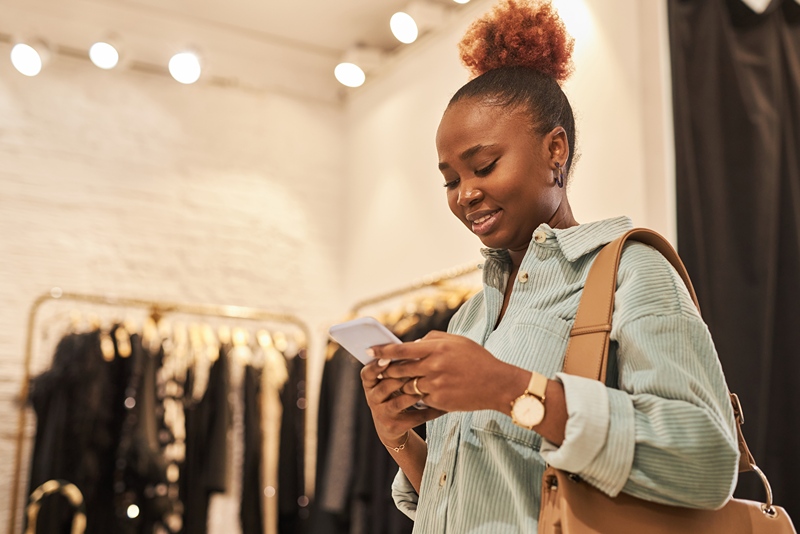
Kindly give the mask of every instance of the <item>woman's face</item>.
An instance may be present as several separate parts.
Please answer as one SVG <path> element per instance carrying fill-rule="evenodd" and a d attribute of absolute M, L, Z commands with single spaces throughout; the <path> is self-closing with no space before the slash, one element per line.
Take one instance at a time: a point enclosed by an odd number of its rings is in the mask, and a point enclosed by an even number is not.
<path fill-rule="evenodd" d="M 444 177 L 450 210 L 488 247 L 520 251 L 526 251 L 534 231 L 540 224 L 550 221 L 563 199 L 564 191 L 556 185 L 554 177 L 555 162 L 564 163 L 567 158 L 566 136 L 560 127 L 543 136 L 532 133 L 530 118 L 524 110 L 511 110 L 469 99 L 456 103 L 446 110 L 439 127 L 436 139 L 440 169 Z"/>

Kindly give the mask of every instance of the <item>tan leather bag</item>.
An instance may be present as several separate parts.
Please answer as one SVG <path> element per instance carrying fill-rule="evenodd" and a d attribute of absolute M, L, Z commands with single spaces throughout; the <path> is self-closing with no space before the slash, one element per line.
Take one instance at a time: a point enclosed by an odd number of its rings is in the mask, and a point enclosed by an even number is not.
<path fill-rule="evenodd" d="M 770 486 L 747 447 L 740 426 L 743 422 L 741 407 L 735 394 L 731 394 L 741 455 L 740 471 L 754 470 L 759 474 L 766 489 L 767 503 L 761 503 L 731 498 L 720 510 L 701 510 L 653 503 L 622 493 L 612 498 L 571 474 L 549 467 L 545 472 L 542 483 L 542 496 L 538 534 L 587 534 L 591 533 L 636 534 L 696 533 L 711 534 L 746 534 L 753 533 L 796 534 L 792 521 L 783 508 L 773 505 Z M 623 246 L 628 238 L 645 243 L 655 248 L 668 259 L 683 279 L 696 305 L 697 299 L 687 272 L 675 250 L 662 236 L 650 230 L 634 229 L 604 247 L 590 269 L 581 299 L 565 357 L 564 372 L 605 381 L 617 272 Z"/>

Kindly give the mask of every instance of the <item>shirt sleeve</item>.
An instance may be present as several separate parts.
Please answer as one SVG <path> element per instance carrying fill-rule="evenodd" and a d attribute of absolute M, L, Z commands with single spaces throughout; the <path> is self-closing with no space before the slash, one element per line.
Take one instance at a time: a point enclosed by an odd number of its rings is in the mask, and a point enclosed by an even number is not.
<path fill-rule="evenodd" d="M 418 495 L 410 482 L 405 475 L 402 470 L 399 470 L 392 484 L 392 496 L 396 506 L 399 510 L 411 519 L 415 521 L 418 499 Z"/>
<path fill-rule="evenodd" d="M 729 499 L 736 484 L 739 453 L 732 411 L 722 370 L 708 329 L 693 306 L 685 288 L 667 262 L 659 255 L 660 260 L 649 260 L 650 271 L 641 268 L 639 274 L 619 277 L 612 337 L 616 344 L 616 373 L 610 380 L 619 382 L 613 388 L 595 381 L 563 374 L 556 375 L 564 386 L 568 416 L 565 441 L 558 447 L 544 440 L 542 448 L 542 457 L 554 467 L 575 473 L 605 493 L 614 496 L 621 491 L 652 501 L 697 508 L 718 509 Z"/>

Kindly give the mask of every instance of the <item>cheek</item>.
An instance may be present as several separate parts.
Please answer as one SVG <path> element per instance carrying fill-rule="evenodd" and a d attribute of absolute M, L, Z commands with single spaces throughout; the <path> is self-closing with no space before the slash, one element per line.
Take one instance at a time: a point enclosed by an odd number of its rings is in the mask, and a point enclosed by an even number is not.
<path fill-rule="evenodd" d="M 458 200 L 458 194 L 456 190 L 447 190 L 446 196 L 449 209 L 456 217 L 460 218 L 460 212 L 459 207 L 457 202 Z"/>

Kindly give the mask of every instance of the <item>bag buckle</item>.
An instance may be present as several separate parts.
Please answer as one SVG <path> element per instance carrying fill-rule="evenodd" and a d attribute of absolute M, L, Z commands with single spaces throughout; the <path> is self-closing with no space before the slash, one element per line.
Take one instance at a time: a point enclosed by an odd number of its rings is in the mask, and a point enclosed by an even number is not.
<path fill-rule="evenodd" d="M 735 393 L 730 393 L 730 395 L 732 402 L 734 413 L 736 420 L 740 425 L 744 425 L 744 418 L 743 411 L 738 395 Z"/>

